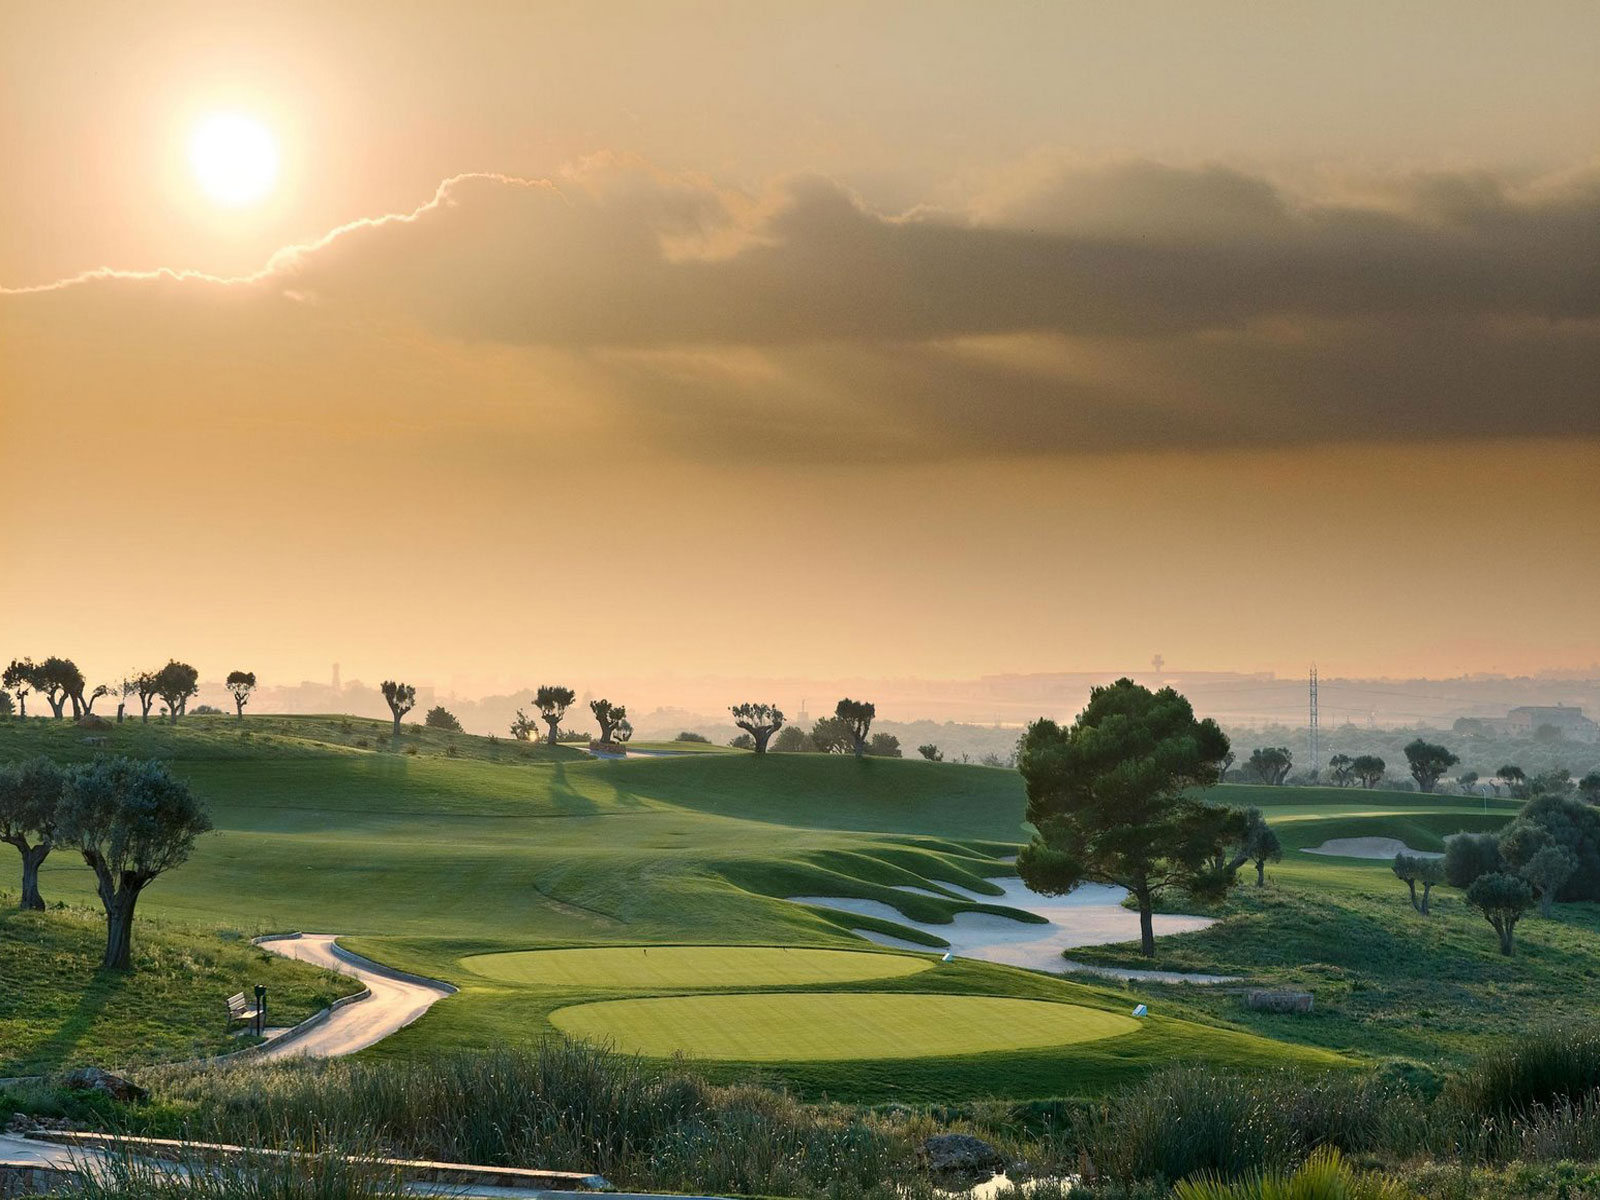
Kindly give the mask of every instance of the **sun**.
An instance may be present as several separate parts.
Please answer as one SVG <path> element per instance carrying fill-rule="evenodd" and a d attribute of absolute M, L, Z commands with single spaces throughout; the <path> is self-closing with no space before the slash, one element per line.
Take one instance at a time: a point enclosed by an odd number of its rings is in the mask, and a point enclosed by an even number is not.
<path fill-rule="evenodd" d="M 221 112 L 206 117 L 195 129 L 190 142 L 190 162 L 196 179 L 207 196 L 218 205 L 237 208 L 257 203 L 269 194 L 277 179 L 279 160 L 277 147 L 271 132 L 259 121 L 241 113 Z"/>

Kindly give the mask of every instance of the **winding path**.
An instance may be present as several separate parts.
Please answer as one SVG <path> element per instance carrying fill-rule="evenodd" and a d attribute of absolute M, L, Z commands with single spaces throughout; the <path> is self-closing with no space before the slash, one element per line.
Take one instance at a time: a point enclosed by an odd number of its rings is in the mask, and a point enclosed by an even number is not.
<path fill-rule="evenodd" d="M 458 990 L 449 984 L 394 970 L 338 946 L 335 934 L 304 934 L 259 940 L 258 944 L 269 951 L 356 978 L 366 985 L 369 995 L 332 1008 L 325 1017 L 299 1026 L 264 1046 L 255 1057 L 271 1059 L 302 1056 L 329 1057 L 350 1054 L 374 1044 L 420 1018 L 432 1004 Z"/>

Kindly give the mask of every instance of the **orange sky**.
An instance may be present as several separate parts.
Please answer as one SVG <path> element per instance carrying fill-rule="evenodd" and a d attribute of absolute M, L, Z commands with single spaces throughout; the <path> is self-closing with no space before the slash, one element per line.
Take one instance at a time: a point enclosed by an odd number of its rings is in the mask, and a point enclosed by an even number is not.
<path fill-rule="evenodd" d="M 65 653 L 105 676 L 179 654 L 213 675 L 244 664 L 273 679 L 404 675 L 470 690 L 562 674 L 963 675 L 1144 664 L 1156 650 L 1177 666 L 1400 675 L 1527 670 L 1600 661 L 1600 303 L 1594 230 L 1600 227 L 1600 35 L 1587 4 L 1313 5 L 544 5 L 238 7 L 165 3 L 131 6 L 15 3 L 0 10 L 0 164 L 0 297 L 0 434 L 14 506 L 0 539 L 14 570 L 0 598 L 1 657 Z M 187 154 L 195 123 L 214 111 L 246 112 L 276 139 L 282 170 L 260 203 L 225 209 L 198 187 Z"/>

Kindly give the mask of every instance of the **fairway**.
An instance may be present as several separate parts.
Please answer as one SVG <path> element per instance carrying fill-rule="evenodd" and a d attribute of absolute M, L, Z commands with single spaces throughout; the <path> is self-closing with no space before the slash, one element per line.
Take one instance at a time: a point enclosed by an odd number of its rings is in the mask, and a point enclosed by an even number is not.
<path fill-rule="evenodd" d="M 928 969 L 932 962 L 903 955 L 823 949 L 735 946 L 655 946 L 574 948 L 475 955 L 463 959 L 462 964 L 481 976 L 512 984 L 609 989 L 712 988 L 825 984 L 903 977 Z"/>
<path fill-rule="evenodd" d="M 621 1051 L 665 1058 L 679 1052 L 701 1059 L 782 1062 L 946 1056 L 1059 1046 L 1094 1041 L 1135 1032 L 1140 1027 L 1133 1018 L 1076 1005 L 988 996 L 856 993 L 781 993 L 690 996 L 597 1002 L 558 1009 L 549 1017 L 554 1026 L 568 1035 L 614 1046 Z"/>

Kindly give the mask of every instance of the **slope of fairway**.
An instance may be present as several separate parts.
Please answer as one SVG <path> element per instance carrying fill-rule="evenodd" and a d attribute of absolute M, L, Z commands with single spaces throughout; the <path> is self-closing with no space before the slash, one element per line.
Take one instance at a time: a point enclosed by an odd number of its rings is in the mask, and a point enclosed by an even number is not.
<path fill-rule="evenodd" d="M 618 946 L 527 951 L 468 956 L 461 963 L 476 973 L 505 983 L 547 987 L 581 987 L 609 990 L 677 988 L 714 988 L 827 984 L 902 977 L 929 969 L 931 961 L 902 955 L 808 948 L 722 946 L 676 946 L 622 947 Z"/>
<path fill-rule="evenodd" d="M 553 1026 L 570 1035 L 656 1058 L 681 1053 L 699 1058 L 743 1062 L 826 1061 L 915 1058 L 1061 1046 L 1126 1035 L 1140 1028 L 1133 1018 L 1076 1005 L 987 996 L 865 993 L 762 993 L 671 997 L 597 1002 L 561 1008 L 550 1015 Z"/>

